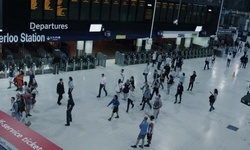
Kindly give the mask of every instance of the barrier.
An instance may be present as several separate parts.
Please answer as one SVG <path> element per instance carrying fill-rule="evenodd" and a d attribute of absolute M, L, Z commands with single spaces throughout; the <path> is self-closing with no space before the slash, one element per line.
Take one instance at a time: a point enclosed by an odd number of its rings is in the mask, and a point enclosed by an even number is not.
<path fill-rule="evenodd" d="M 36 132 L 32 130 L 22 123 L 18 121 L 2 111 L 0 111 L 0 148 L 1 146 L 4 148 L 10 150 L 19 150 L 17 149 L 26 150 L 62 150 L 62 148 L 61 148 L 47 139 Z"/>

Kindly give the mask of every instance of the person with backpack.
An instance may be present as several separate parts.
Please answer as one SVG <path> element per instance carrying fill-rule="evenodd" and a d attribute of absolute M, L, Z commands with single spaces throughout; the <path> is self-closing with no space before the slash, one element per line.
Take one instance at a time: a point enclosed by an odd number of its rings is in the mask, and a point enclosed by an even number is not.
<path fill-rule="evenodd" d="M 214 106 L 213 106 L 217 98 L 218 94 L 218 90 L 216 89 L 215 88 L 213 93 L 211 92 L 210 91 L 211 94 L 209 98 L 210 107 L 209 111 L 212 112 L 210 111 L 215 110 Z"/>
<path fill-rule="evenodd" d="M 153 115 L 155 119 L 157 119 L 160 111 L 160 109 L 162 106 L 161 96 L 159 93 L 155 98 L 155 100 L 153 104 Z"/>

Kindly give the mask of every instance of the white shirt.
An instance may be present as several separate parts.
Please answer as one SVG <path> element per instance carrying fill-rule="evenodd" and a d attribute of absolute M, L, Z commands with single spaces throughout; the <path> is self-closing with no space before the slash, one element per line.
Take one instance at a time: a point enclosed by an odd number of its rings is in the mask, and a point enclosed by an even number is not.
<path fill-rule="evenodd" d="M 105 85 L 106 83 L 106 77 L 102 77 L 100 83 L 101 84 Z"/>
<path fill-rule="evenodd" d="M 148 65 L 147 65 L 144 70 L 144 73 L 148 74 L 150 70 L 150 66 Z"/>
<path fill-rule="evenodd" d="M 168 57 L 166 59 L 166 64 L 169 64 L 170 65 L 172 60 L 170 59 L 172 58 Z"/>
<path fill-rule="evenodd" d="M 154 52 L 152 56 L 152 59 L 155 60 L 156 60 L 156 52 Z"/>
<path fill-rule="evenodd" d="M 131 91 L 130 89 L 128 98 L 132 100 L 133 102 L 135 99 L 135 95 L 134 91 Z"/>
<path fill-rule="evenodd" d="M 121 93 L 121 90 L 123 86 L 123 85 L 124 84 L 120 83 L 116 85 L 115 91 L 119 93 L 120 91 Z"/>
<path fill-rule="evenodd" d="M 73 81 L 69 81 L 68 84 L 68 88 L 70 89 L 74 89 L 74 86 Z"/>
<path fill-rule="evenodd" d="M 233 54 L 229 55 L 228 54 L 227 59 L 231 60 L 232 59 L 232 55 Z"/>
<path fill-rule="evenodd" d="M 123 83 L 125 78 L 125 77 L 124 73 L 121 72 L 120 75 L 120 77 L 119 80 L 120 78 Z"/>

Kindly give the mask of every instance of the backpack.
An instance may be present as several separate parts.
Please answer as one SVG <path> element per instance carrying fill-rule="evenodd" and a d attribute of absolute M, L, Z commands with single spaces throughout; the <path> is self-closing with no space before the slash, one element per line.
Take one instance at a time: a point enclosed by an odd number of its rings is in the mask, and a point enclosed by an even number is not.
<path fill-rule="evenodd" d="M 209 101 L 210 103 L 214 103 L 215 102 L 215 98 L 214 95 L 210 95 L 209 97 Z"/>
<path fill-rule="evenodd" d="M 23 99 L 24 98 L 22 98 L 18 99 L 15 103 L 17 103 L 18 108 L 18 112 L 21 112 L 25 110 L 25 105 Z"/>

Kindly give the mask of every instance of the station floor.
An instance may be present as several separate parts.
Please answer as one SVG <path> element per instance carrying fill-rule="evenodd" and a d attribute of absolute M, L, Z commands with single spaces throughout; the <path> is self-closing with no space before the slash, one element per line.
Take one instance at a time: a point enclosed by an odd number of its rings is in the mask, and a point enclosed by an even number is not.
<path fill-rule="evenodd" d="M 126 66 L 119 66 L 114 64 L 114 60 L 107 60 L 107 68 L 97 67 L 97 69 L 72 72 L 61 72 L 57 75 L 49 74 L 36 76 L 39 85 L 36 105 L 31 112 L 32 116 L 29 118 L 32 124 L 30 128 L 34 130 L 66 150 L 133 150 L 130 146 L 135 144 L 139 131 L 139 125 L 146 113 L 152 114 L 152 111 L 146 106 L 145 110 L 140 112 L 141 106 L 139 105 L 142 95 L 140 88 L 143 84 L 144 80 L 142 73 L 146 64 Z M 165 89 L 159 91 L 162 96 L 163 106 L 156 122 L 151 146 L 143 149 L 157 150 L 249 150 L 250 144 L 250 108 L 239 101 L 246 93 L 246 87 L 250 81 L 250 66 L 248 65 L 246 69 L 239 68 L 239 62 L 240 54 L 238 54 L 229 67 L 226 67 L 226 58 L 217 58 L 215 63 L 210 70 L 203 70 L 204 62 L 205 58 L 199 58 L 184 60 L 183 70 L 186 74 L 186 79 L 184 85 L 183 99 L 181 104 L 174 104 L 174 97 L 179 79 L 175 79 L 175 83 L 171 88 L 170 95 L 166 95 L 166 83 L 164 84 Z M 125 77 L 126 79 L 133 75 L 135 77 L 136 91 L 136 96 L 135 107 L 126 114 L 126 102 L 122 100 L 119 110 L 119 119 L 112 118 L 112 121 L 108 121 L 112 111 L 111 107 L 106 107 L 115 93 L 115 86 L 122 68 L 125 70 Z M 69 127 L 63 126 L 66 122 L 66 112 L 67 96 L 65 93 L 60 107 L 57 102 L 56 86 L 60 78 L 63 78 L 66 92 L 69 75 L 73 77 L 75 88 L 73 92 L 73 98 L 76 104 L 72 112 L 73 121 Z M 0 109 L 8 113 L 11 106 L 10 101 L 10 97 L 16 94 L 15 88 L 7 89 L 8 85 L 8 79 L 1 79 L 0 90 Z M 102 92 L 101 98 L 96 98 L 98 92 L 100 79 L 103 72 L 107 79 L 107 86 L 108 96 L 104 96 L 104 92 Z M 219 92 L 214 111 L 209 112 L 209 98 L 210 94 L 216 87 Z M 197 77 L 194 86 L 193 91 L 186 91 L 189 81 L 189 77 L 193 71 L 197 71 Z M 149 81 L 152 82 L 152 73 L 154 69 L 152 68 L 149 77 Z M 234 126 L 232 129 L 227 128 L 229 125 Z M 28 82 L 28 76 L 24 79 Z M 235 72 L 235 77 L 231 75 Z"/>

